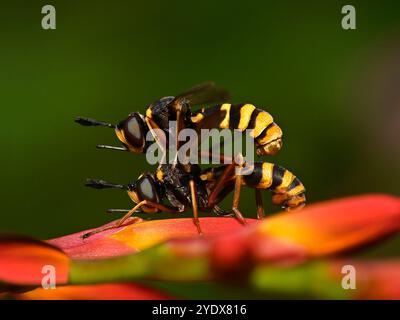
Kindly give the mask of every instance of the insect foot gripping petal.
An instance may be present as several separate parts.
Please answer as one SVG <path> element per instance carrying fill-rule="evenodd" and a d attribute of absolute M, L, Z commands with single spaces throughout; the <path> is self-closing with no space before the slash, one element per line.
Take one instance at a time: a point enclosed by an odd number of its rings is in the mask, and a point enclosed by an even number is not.
<path fill-rule="evenodd" d="M 132 217 L 128 218 L 123 221 L 121 219 L 116 222 L 111 223 L 93 230 L 84 234 L 79 237 L 82 239 L 86 239 L 94 235 L 102 232 L 108 230 L 117 228 L 135 223 L 138 223 L 143 221 L 143 219 L 139 217 Z"/>

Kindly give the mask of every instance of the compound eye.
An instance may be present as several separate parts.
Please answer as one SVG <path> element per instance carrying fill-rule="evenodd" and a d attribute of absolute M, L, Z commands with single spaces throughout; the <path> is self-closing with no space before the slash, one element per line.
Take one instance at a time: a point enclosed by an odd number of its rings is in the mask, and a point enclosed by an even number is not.
<path fill-rule="evenodd" d="M 154 178 L 149 175 L 145 175 L 138 180 L 137 185 L 137 192 L 141 200 L 148 200 L 154 202 L 159 202 L 157 190 L 156 188 Z"/>
<path fill-rule="evenodd" d="M 133 113 L 119 125 L 119 129 L 123 131 L 126 142 L 129 146 L 138 151 L 142 151 L 145 145 L 145 138 L 146 132 L 145 128 L 146 128 L 144 121 L 138 113 Z"/>

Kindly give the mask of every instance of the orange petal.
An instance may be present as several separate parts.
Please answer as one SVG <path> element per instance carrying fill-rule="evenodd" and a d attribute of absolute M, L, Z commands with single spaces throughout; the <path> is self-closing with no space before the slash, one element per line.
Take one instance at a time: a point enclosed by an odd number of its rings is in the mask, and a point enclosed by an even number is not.
<path fill-rule="evenodd" d="M 261 236 L 275 238 L 289 241 L 305 247 L 310 256 L 318 256 L 330 254 L 356 247 L 382 238 L 400 230 L 400 199 L 391 195 L 369 195 L 357 196 L 323 202 L 307 206 L 302 211 L 279 214 L 272 217 L 261 223 L 257 228 Z"/>
<path fill-rule="evenodd" d="M 62 284 L 67 282 L 69 269 L 69 258 L 60 250 L 44 242 L 25 237 L 7 236 L 0 236 L 0 282 L 18 285 L 41 285 L 42 280 L 48 272 L 44 266 L 50 266 L 54 267 L 56 272 L 55 279 L 57 284 Z"/>
<path fill-rule="evenodd" d="M 81 285 L 71 286 L 61 286 L 54 289 L 48 289 L 38 288 L 22 294 L 13 294 L 13 298 L 24 300 L 159 300 L 172 299 L 172 297 L 157 290 L 147 287 L 143 285 L 127 283 L 118 283 L 114 284 Z"/>
<path fill-rule="evenodd" d="M 49 240 L 47 242 L 63 250 L 70 258 L 77 259 L 98 259 L 134 253 L 138 250 L 134 247 L 128 246 L 124 242 L 118 241 L 112 238 L 112 234 L 116 233 L 120 230 L 124 229 L 126 227 L 118 227 L 120 228 L 110 229 L 94 235 L 83 240 L 82 235 L 93 230 L 93 229 L 80 232 L 57 238 Z"/>
<path fill-rule="evenodd" d="M 130 225 L 120 231 L 117 232 L 110 235 L 111 238 L 124 243 L 129 246 L 137 249 L 142 250 L 171 239 L 200 237 L 192 219 L 185 219 L 176 219 L 156 220 L 143 222 Z M 233 232 L 242 230 L 245 228 L 236 219 L 232 218 L 214 217 L 202 218 L 200 220 L 201 227 L 203 234 L 203 238 L 208 238 L 220 235 L 227 235 Z M 247 219 L 248 224 L 250 225 L 258 221 L 254 219 Z"/>
<path fill-rule="evenodd" d="M 205 239 L 220 236 L 220 243 L 227 243 L 218 247 L 220 252 L 226 255 L 240 255 L 238 251 L 246 249 L 228 237 L 246 229 L 251 239 L 240 241 L 251 244 L 253 255 L 257 255 L 260 260 L 276 260 L 284 256 L 302 260 L 305 254 L 309 256 L 317 256 L 329 254 L 353 248 L 381 238 L 399 230 L 400 224 L 400 202 L 398 198 L 384 195 L 365 195 L 327 201 L 307 206 L 302 211 L 277 214 L 260 223 L 253 219 L 248 219 L 249 225 L 256 223 L 254 227 L 249 226 L 243 227 L 233 218 L 216 217 L 200 219 Z M 86 231 L 52 240 L 48 242 L 61 248 L 71 257 L 75 259 L 84 259 L 105 258 L 137 252 L 171 239 L 198 238 L 197 230 L 190 218 L 170 219 L 138 222 L 116 229 L 108 230 L 82 240 L 81 235 Z"/>
<path fill-rule="evenodd" d="M 147 221 L 137 222 L 121 227 L 104 231 L 82 240 L 81 236 L 91 230 L 88 230 L 54 239 L 48 240 L 47 242 L 62 249 L 70 257 L 74 259 L 94 259 L 114 257 L 137 252 L 170 239 L 183 238 L 198 237 L 198 231 L 191 218 L 186 218 L 182 219 L 171 219 Z M 234 218 L 213 218 L 201 218 L 201 227 L 205 238 L 219 235 L 232 233 L 236 230 L 242 230 L 243 226 Z M 249 225 L 257 221 L 253 219 L 247 219 Z"/>

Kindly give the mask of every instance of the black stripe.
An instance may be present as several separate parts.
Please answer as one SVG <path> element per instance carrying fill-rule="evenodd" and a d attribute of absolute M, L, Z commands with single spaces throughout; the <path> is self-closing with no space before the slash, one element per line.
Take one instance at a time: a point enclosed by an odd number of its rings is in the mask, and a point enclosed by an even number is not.
<path fill-rule="evenodd" d="M 218 112 L 220 112 L 221 105 L 219 104 L 220 105 L 211 106 L 213 107 L 208 107 L 203 110 L 205 111 L 201 113 L 205 116 L 203 117 L 208 117 L 213 115 Z"/>
<path fill-rule="evenodd" d="M 247 129 L 254 129 L 256 124 L 256 119 L 259 113 L 263 111 L 257 108 L 252 112 L 252 114 L 250 120 L 248 124 Z"/>
<path fill-rule="evenodd" d="M 257 162 L 255 163 L 254 164 L 254 168 L 252 173 L 248 175 L 244 175 L 243 178 L 247 186 L 248 185 L 250 187 L 256 187 L 260 182 L 262 178 L 262 164 L 261 162 Z"/>
<path fill-rule="evenodd" d="M 273 170 L 273 180 L 271 185 L 268 189 L 273 190 L 280 185 L 281 185 L 284 174 L 286 171 L 286 169 L 278 165 L 274 165 Z"/>
<path fill-rule="evenodd" d="M 258 135 L 257 140 L 261 140 L 262 139 L 267 135 L 267 131 L 273 126 L 276 125 L 274 122 L 270 124 L 264 129 L 263 130 L 259 136 Z"/>
<path fill-rule="evenodd" d="M 240 121 L 240 111 L 244 104 L 234 104 L 236 105 L 231 105 L 230 111 L 229 128 L 232 129 L 237 129 Z"/>
<path fill-rule="evenodd" d="M 287 189 L 288 192 L 301 184 L 300 180 L 296 177 L 292 182 Z"/>
<path fill-rule="evenodd" d="M 227 166 L 225 165 L 221 166 L 212 168 L 214 170 L 212 170 L 214 177 L 214 179 L 217 179 L 221 177 Z"/>
<path fill-rule="evenodd" d="M 198 114 L 202 114 L 205 117 L 213 116 L 215 113 L 219 113 L 221 105 L 215 105 L 215 106 L 204 108 L 193 112 L 191 116 L 192 117 L 194 117 L 198 115 Z"/>
<path fill-rule="evenodd" d="M 199 114 L 203 114 L 203 119 L 198 122 L 194 124 L 196 130 L 205 129 L 209 129 L 218 128 L 220 124 L 223 120 L 225 117 L 226 113 L 225 111 L 221 111 L 220 109 L 222 105 L 221 104 L 205 108 L 204 111 L 200 110 L 196 112 L 193 112 L 192 117 L 194 117 Z"/>

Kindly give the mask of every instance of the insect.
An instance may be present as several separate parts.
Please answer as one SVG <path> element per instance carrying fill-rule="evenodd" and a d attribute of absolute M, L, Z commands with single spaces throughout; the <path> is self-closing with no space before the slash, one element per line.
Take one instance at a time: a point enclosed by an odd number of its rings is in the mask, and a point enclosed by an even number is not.
<path fill-rule="evenodd" d="M 273 118 L 269 113 L 250 104 L 233 104 L 225 103 L 208 108 L 203 108 L 199 111 L 195 112 L 191 117 L 192 125 L 198 132 L 202 129 L 210 129 L 214 128 L 238 130 L 242 132 L 246 130 L 251 130 L 250 135 L 255 141 L 257 155 L 274 155 L 282 148 L 282 129 L 274 122 Z"/>
<path fill-rule="evenodd" d="M 149 105 L 144 116 L 137 112 L 133 112 L 125 119 L 116 125 L 110 123 L 87 118 L 78 117 L 75 121 L 83 126 L 102 126 L 114 129 L 118 138 L 122 144 L 122 147 L 100 145 L 96 147 L 101 148 L 128 151 L 135 153 L 144 153 L 150 144 L 146 140 L 146 135 L 150 131 L 163 149 L 168 143 L 166 138 L 154 133 L 154 129 L 160 129 L 166 132 L 170 130 L 168 121 L 176 121 L 176 140 L 182 128 L 193 128 L 199 133 L 201 129 L 211 129 L 215 128 L 239 130 L 243 132 L 247 129 L 252 130 L 250 134 L 256 143 L 256 151 L 258 155 L 274 155 L 282 148 L 282 130 L 275 122 L 269 113 L 250 104 L 235 104 L 223 103 L 212 107 L 204 108 L 192 113 L 190 106 L 221 101 L 226 101 L 229 97 L 227 90 L 216 88 L 213 83 L 208 82 L 194 87 L 186 92 L 175 97 L 171 96 L 164 97 Z M 176 141 L 176 147 L 180 142 Z"/>
<path fill-rule="evenodd" d="M 145 173 L 139 176 L 137 180 L 125 185 L 112 183 L 102 180 L 88 179 L 86 185 L 93 188 L 100 189 L 112 188 L 125 190 L 130 198 L 136 205 L 131 210 L 119 209 L 109 209 L 108 212 L 125 212 L 125 215 L 113 225 L 103 227 L 83 235 L 84 238 L 107 229 L 121 226 L 128 218 L 136 212 L 156 213 L 159 212 L 180 213 L 192 208 L 194 216 L 194 221 L 199 233 L 202 233 L 198 219 L 198 207 L 202 208 L 206 208 L 207 204 L 207 192 L 205 183 L 199 177 L 199 167 L 195 165 L 185 166 L 178 163 L 173 165 L 169 164 L 160 165 L 154 174 L 150 173 Z M 164 204 L 165 200 L 168 200 L 170 204 Z"/>
<path fill-rule="evenodd" d="M 146 136 L 149 131 L 152 133 L 156 140 L 164 149 L 168 142 L 160 135 L 154 133 L 154 129 L 160 129 L 166 132 L 169 130 L 169 121 L 177 121 L 176 131 L 178 132 L 183 128 L 191 128 L 191 111 L 189 103 L 193 105 L 224 101 L 229 98 L 229 94 L 226 90 L 215 87 L 213 83 L 208 82 L 196 86 L 177 96 L 167 96 L 160 99 L 151 104 L 147 107 L 145 115 L 135 112 L 131 113 L 128 117 L 120 122 L 116 125 L 110 123 L 88 118 L 78 117 L 74 121 L 85 126 L 99 126 L 108 127 L 114 129 L 117 137 L 122 144 L 122 147 L 103 145 L 98 145 L 97 148 L 125 151 L 129 151 L 135 153 L 144 153 L 150 144 L 146 140 Z"/>
<path fill-rule="evenodd" d="M 97 229 L 82 236 L 85 238 L 102 231 L 120 226 L 136 212 L 156 213 L 161 211 L 175 213 L 181 213 L 189 209 L 193 211 L 194 222 L 200 235 L 202 233 L 198 215 L 199 211 L 212 212 L 218 215 L 229 216 L 235 216 L 241 223 L 246 224 L 245 220 L 239 209 L 240 193 L 242 185 L 255 189 L 257 209 L 257 215 L 259 219 L 264 218 L 264 213 L 261 190 L 265 189 L 271 191 L 273 204 L 283 206 L 287 211 L 303 207 L 305 203 L 305 188 L 298 178 L 289 171 L 279 166 L 266 162 L 244 163 L 243 158 L 239 155 L 232 164 L 201 170 L 198 165 L 166 164 L 160 165 L 154 174 L 147 173 L 143 174 L 135 181 L 126 185 L 116 184 L 101 180 L 89 179 L 86 185 L 97 189 L 114 188 L 126 190 L 130 198 L 136 204 L 131 210 L 119 209 L 109 209 L 108 212 L 125 212 L 125 216 L 114 224 Z M 232 211 L 228 212 L 220 208 L 218 204 L 232 191 L 234 192 Z M 165 204 L 166 199 L 170 204 Z"/>
<path fill-rule="evenodd" d="M 279 166 L 265 162 L 246 163 L 239 153 L 232 163 L 214 168 L 209 168 L 202 171 L 198 165 L 180 163 L 175 159 L 173 164 L 161 164 L 154 174 L 144 173 L 135 181 L 126 185 L 116 184 L 102 180 L 88 179 L 87 186 L 99 189 L 116 188 L 125 190 L 136 205 L 131 209 L 108 209 L 112 212 L 125 212 L 124 216 L 114 224 L 95 230 L 84 235 L 84 238 L 103 230 L 120 226 L 136 212 L 154 213 L 163 211 L 167 212 L 180 213 L 189 209 L 193 210 L 194 222 L 200 235 L 201 229 L 198 217 L 198 211 L 212 212 L 218 215 L 234 216 L 245 225 L 245 220 L 239 209 L 240 193 L 242 184 L 255 189 L 258 218 L 264 217 L 261 190 L 266 189 L 272 191 L 272 202 L 289 210 L 302 207 L 305 203 L 305 189 L 302 183 L 289 171 Z M 243 131 L 251 128 L 251 135 L 255 140 L 258 155 L 276 154 L 282 146 L 282 131 L 269 113 L 249 104 L 232 105 L 227 102 L 192 113 L 191 105 L 227 100 L 228 93 L 224 90 L 218 89 L 210 82 L 195 87 L 176 97 L 165 97 L 158 100 L 147 108 L 145 116 L 135 111 L 117 125 L 88 118 L 77 118 L 76 122 L 86 126 L 104 126 L 114 129 L 123 147 L 99 145 L 100 148 L 128 151 L 135 153 L 144 153 L 148 146 L 146 135 L 150 130 L 160 147 L 168 145 L 169 141 L 154 131 L 159 128 L 165 133 L 170 131 L 169 122 L 176 121 L 176 139 L 183 128 L 192 128 L 196 130 L 217 128 Z M 234 194 L 232 210 L 228 212 L 217 206 L 232 190 Z M 179 147 L 178 139 L 175 144 Z"/>
<path fill-rule="evenodd" d="M 272 203 L 279 206 L 288 211 L 300 209 L 304 206 L 306 201 L 305 192 L 305 188 L 301 181 L 290 171 L 278 165 L 267 162 L 253 162 L 255 163 L 244 162 L 243 157 L 239 154 L 232 164 L 209 168 L 202 171 L 200 175 L 200 179 L 206 182 L 206 187 L 209 191 L 208 202 L 208 206 L 212 207 L 215 204 L 219 203 L 226 196 L 234 190 L 233 204 L 232 210 L 238 219 L 242 221 L 242 216 L 239 210 L 240 193 L 242 185 L 255 189 L 255 196 L 257 208 L 257 215 L 259 219 L 265 217 L 262 199 L 261 190 L 269 190 L 272 194 Z"/>

